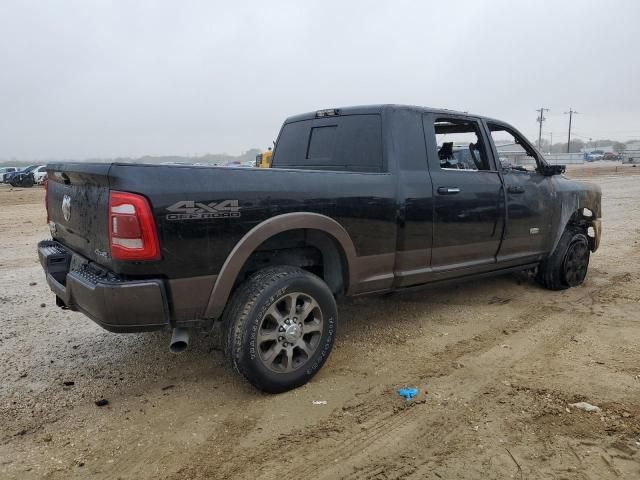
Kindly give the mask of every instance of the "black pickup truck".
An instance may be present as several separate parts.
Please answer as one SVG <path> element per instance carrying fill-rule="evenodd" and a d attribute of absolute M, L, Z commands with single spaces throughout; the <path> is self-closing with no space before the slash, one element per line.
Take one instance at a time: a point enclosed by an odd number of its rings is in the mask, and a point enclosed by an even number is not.
<path fill-rule="evenodd" d="M 233 367 L 259 389 L 278 393 L 304 384 L 323 366 L 335 341 L 337 323 L 336 297 L 386 292 L 441 282 L 532 269 L 543 286 L 555 290 L 580 285 L 586 276 L 590 253 L 597 250 L 600 236 L 601 194 L 598 186 L 566 179 L 563 166 L 551 166 L 515 128 L 501 121 L 454 111 L 395 105 L 382 105 L 323 110 L 286 119 L 277 139 L 270 168 L 234 168 L 170 165 L 66 163 L 48 165 L 47 210 L 52 239 L 38 243 L 39 258 L 60 307 L 81 311 L 110 332 L 135 332 L 172 328 L 171 348 L 176 352 L 187 347 L 190 332 L 207 330 L 222 321 L 226 356 Z"/>

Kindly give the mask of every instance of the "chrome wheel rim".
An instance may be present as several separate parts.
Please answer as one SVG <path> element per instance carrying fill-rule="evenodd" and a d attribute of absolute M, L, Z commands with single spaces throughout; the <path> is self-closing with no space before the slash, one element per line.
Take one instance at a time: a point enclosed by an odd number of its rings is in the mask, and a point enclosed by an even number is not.
<path fill-rule="evenodd" d="M 323 316 L 319 304 L 311 295 L 299 292 L 287 294 L 277 299 L 267 310 L 260 322 L 257 335 L 257 347 L 260 359 L 264 366 L 277 373 L 287 373 L 297 370 L 306 364 L 318 348 L 321 340 L 323 329 Z"/>

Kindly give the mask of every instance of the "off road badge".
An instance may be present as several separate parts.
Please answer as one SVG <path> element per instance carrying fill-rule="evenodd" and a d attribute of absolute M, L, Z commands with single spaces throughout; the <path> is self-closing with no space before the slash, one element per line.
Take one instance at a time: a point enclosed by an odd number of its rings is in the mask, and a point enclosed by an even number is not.
<path fill-rule="evenodd" d="M 166 219 L 171 221 L 180 220 L 193 220 L 217 218 L 221 218 L 240 217 L 240 209 L 238 200 L 224 200 L 219 202 L 203 203 L 190 200 L 182 200 L 166 208 L 169 213 L 166 215 Z"/>

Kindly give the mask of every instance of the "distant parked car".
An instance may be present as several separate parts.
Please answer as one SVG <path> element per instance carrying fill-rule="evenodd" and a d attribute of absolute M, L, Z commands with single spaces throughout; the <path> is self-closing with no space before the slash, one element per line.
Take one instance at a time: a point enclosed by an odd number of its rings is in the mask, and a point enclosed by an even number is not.
<path fill-rule="evenodd" d="M 43 184 L 47 177 L 46 166 L 42 165 L 44 166 L 40 166 L 33 170 L 34 182 L 37 184 Z"/>
<path fill-rule="evenodd" d="M 228 162 L 221 166 L 228 167 L 254 167 L 255 165 L 254 161 L 253 160 L 247 161 L 242 162 L 238 160 L 233 160 Z"/>
<path fill-rule="evenodd" d="M 4 183 L 5 179 L 5 176 L 18 170 L 16 167 L 0 167 L 0 183 Z"/>
<path fill-rule="evenodd" d="M 3 183 L 10 183 L 12 176 L 19 172 L 21 172 L 26 169 L 22 168 L 15 168 L 15 169 L 11 171 L 4 174 L 2 179 Z"/>
<path fill-rule="evenodd" d="M 621 159 L 622 156 L 619 154 L 615 152 L 608 152 L 604 154 L 603 159 L 606 160 L 612 160 L 616 161 Z"/>
<path fill-rule="evenodd" d="M 600 160 L 602 160 L 604 156 L 603 152 L 599 151 L 591 151 L 593 152 L 585 153 L 584 155 L 584 159 L 589 162 Z"/>
<path fill-rule="evenodd" d="M 34 183 L 34 177 L 32 171 L 39 167 L 39 165 L 33 165 L 21 170 L 8 174 L 5 178 L 5 182 L 15 187 L 32 187 Z"/>
<path fill-rule="evenodd" d="M 3 177 L 3 182 L 6 183 L 10 183 L 11 180 L 13 176 L 21 172 L 23 172 L 28 169 L 26 168 L 30 168 L 32 167 L 28 167 L 24 168 L 17 168 L 10 172 L 5 173 Z M 31 166 L 34 168 L 37 166 Z"/>

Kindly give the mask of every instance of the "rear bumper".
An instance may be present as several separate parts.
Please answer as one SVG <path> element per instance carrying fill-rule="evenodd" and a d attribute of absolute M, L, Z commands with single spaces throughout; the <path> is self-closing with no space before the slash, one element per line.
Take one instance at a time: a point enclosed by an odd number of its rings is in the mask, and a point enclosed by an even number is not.
<path fill-rule="evenodd" d="M 150 331 L 164 328 L 170 324 L 169 308 L 164 283 L 161 279 L 127 280 L 105 270 L 79 255 L 67 249 L 60 243 L 53 241 L 43 241 L 38 244 L 39 260 L 45 272 L 48 285 L 58 298 L 57 304 L 83 313 L 107 330 L 120 333 Z"/>

